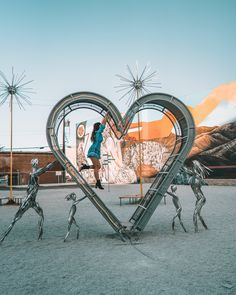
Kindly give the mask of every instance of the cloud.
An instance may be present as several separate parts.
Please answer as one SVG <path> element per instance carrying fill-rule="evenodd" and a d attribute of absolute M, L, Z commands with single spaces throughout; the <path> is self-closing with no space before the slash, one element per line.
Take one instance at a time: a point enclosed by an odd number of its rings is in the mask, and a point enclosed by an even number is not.
<path fill-rule="evenodd" d="M 231 122 L 236 121 L 236 104 L 234 104 L 228 101 L 222 101 L 205 119 L 205 120 L 201 122 L 198 126 L 211 126 L 222 125 Z"/>

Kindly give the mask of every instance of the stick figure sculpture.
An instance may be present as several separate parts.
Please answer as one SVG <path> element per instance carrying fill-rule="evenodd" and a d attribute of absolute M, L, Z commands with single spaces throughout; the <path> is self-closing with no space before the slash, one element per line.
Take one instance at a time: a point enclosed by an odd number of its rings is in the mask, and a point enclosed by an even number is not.
<path fill-rule="evenodd" d="M 72 194 L 69 194 L 64 198 L 68 201 L 72 200 L 73 202 L 69 212 L 68 221 L 68 228 L 67 233 L 64 239 L 64 243 L 65 242 L 70 233 L 70 231 L 72 224 L 76 224 L 75 225 L 77 228 L 77 240 L 79 237 L 79 226 L 76 221 L 74 217 L 75 213 L 76 213 L 77 207 L 76 207 L 79 202 L 86 198 L 86 196 L 82 197 L 82 198 L 77 200 L 76 198 L 76 194 L 74 193 L 70 193 Z"/>
<path fill-rule="evenodd" d="M 0 243 L 2 243 L 6 237 L 10 232 L 15 224 L 23 215 L 27 210 L 31 208 L 34 209 L 39 216 L 40 217 L 38 225 L 39 226 L 38 239 L 42 239 L 43 231 L 43 225 L 44 217 L 42 208 L 39 205 L 37 201 L 36 203 L 36 198 L 38 191 L 39 188 L 38 179 L 39 176 L 44 173 L 48 170 L 52 168 L 52 166 L 57 162 L 55 161 L 42 168 L 38 168 L 38 163 L 39 163 L 38 159 L 33 159 L 31 160 L 32 168 L 32 173 L 30 173 L 28 186 L 27 189 L 27 194 L 15 215 L 15 216 L 12 222 L 6 231 L 2 236 L 0 240 Z"/>
<path fill-rule="evenodd" d="M 172 201 L 176 209 L 176 213 L 172 220 L 172 230 L 175 231 L 175 221 L 176 217 L 178 217 L 180 224 L 185 232 L 187 232 L 187 231 L 183 224 L 181 217 L 182 206 L 181 205 L 178 197 L 175 192 L 176 192 L 177 188 L 177 186 L 175 185 L 171 185 L 171 193 L 170 191 L 166 191 L 168 192 L 166 193 L 172 197 Z"/>
<path fill-rule="evenodd" d="M 204 220 L 201 215 L 201 210 L 204 205 L 205 205 L 206 201 L 206 199 L 201 189 L 202 185 L 206 184 L 204 180 L 211 170 L 196 160 L 193 160 L 185 166 L 183 167 L 183 171 L 190 176 L 188 182 L 190 184 L 196 198 L 195 208 L 193 216 L 193 221 L 195 229 L 195 232 L 198 232 L 198 227 L 197 216 L 205 229 L 209 229 L 208 228 Z"/>

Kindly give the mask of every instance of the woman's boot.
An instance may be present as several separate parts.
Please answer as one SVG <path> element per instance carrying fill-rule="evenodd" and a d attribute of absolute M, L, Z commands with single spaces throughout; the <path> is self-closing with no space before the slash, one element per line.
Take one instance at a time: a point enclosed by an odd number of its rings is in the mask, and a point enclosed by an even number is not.
<path fill-rule="evenodd" d="M 86 169 L 90 169 L 90 166 L 86 164 L 82 164 L 82 166 L 81 166 L 79 171 L 85 170 Z"/>
<path fill-rule="evenodd" d="M 104 186 L 103 188 L 99 179 L 98 179 L 96 183 L 95 188 L 98 188 L 103 190 L 104 188 Z"/>

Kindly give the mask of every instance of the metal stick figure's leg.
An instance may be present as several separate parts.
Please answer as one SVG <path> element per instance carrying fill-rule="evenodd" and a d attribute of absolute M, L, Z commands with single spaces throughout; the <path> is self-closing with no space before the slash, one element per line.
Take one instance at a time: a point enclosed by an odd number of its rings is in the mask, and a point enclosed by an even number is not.
<path fill-rule="evenodd" d="M 197 206 L 196 204 L 197 210 L 197 214 L 202 224 L 205 229 L 209 229 L 208 228 L 202 216 L 201 215 L 201 210 L 204 205 L 205 205 L 206 201 L 206 199 L 201 190 L 201 196 L 202 196 L 200 200 L 197 201 Z"/>
<path fill-rule="evenodd" d="M 79 231 L 80 229 L 74 217 L 72 217 L 68 219 L 68 226 L 67 233 L 64 239 L 64 243 L 65 242 L 70 233 L 71 228 L 72 224 L 76 224 L 75 225 L 77 228 L 77 240 L 79 237 Z"/>
<path fill-rule="evenodd" d="M 77 226 L 78 230 L 77 228 L 77 240 L 79 236 L 79 228 L 78 224 L 77 224 L 75 219 L 74 216 L 76 212 L 76 206 L 74 203 L 71 207 L 69 214 L 68 221 L 68 226 L 67 233 L 64 239 L 64 243 L 65 242 L 70 233 L 71 227 L 73 223 Z"/>
<path fill-rule="evenodd" d="M 177 217 L 179 218 L 179 222 L 185 232 L 187 232 L 187 231 L 182 221 L 181 216 L 182 207 L 178 207 L 178 203 L 175 202 L 177 201 L 173 198 L 172 197 L 173 205 L 174 203 L 176 209 L 176 213 L 172 220 L 172 230 L 175 231 L 175 218 Z"/>
<path fill-rule="evenodd" d="M 14 226 L 16 222 L 20 219 L 28 208 L 27 208 L 23 210 L 21 209 L 23 208 L 19 208 L 15 215 L 15 216 L 12 222 L 8 228 L 2 236 L 1 240 L 0 238 L 0 243 L 2 243 L 5 239 L 6 237 L 10 232 Z"/>
<path fill-rule="evenodd" d="M 193 215 L 193 222 L 195 230 L 195 233 L 198 232 L 198 222 L 197 218 L 198 214 L 198 205 L 201 199 L 201 195 L 199 193 L 199 188 L 200 188 L 199 184 L 199 180 L 197 178 L 194 183 L 191 184 L 191 187 L 194 194 L 196 198 L 197 199 L 195 203 L 195 207 Z"/>
<path fill-rule="evenodd" d="M 187 232 L 187 231 L 182 221 L 181 216 L 182 208 L 180 204 L 179 200 L 177 196 L 173 197 L 172 195 L 172 201 L 176 209 L 176 215 L 173 217 L 172 222 L 172 230 L 175 231 L 175 220 L 177 216 L 179 220 L 179 222 L 185 232 Z"/>
<path fill-rule="evenodd" d="M 38 224 L 39 229 L 38 230 L 38 240 L 41 240 L 42 239 L 43 231 L 43 227 L 44 217 L 42 208 L 40 207 L 38 203 L 34 203 L 36 204 L 32 207 L 36 212 L 39 216 L 40 218 Z"/>
<path fill-rule="evenodd" d="M 73 222 L 77 228 L 77 236 L 76 236 L 78 240 L 79 236 L 79 232 L 80 230 L 79 226 L 74 218 L 73 217 Z"/>
<path fill-rule="evenodd" d="M 195 230 L 195 232 L 198 232 L 198 222 L 197 218 L 198 214 L 198 205 L 200 201 L 200 199 L 198 195 L 195 190 L 193 190 L 195 195 L 197 199 L 195 203 L 195 207 L 193 215 L 193 222 Z"/>
<path fill-rule="evenodd" d="M 197 217 L 197 205 L 198 201 L 196 201 L 195 205 L 195 209 L 193 215 L 193 221 L 195 232 L 195 233 L 198 232 L 198 228 Z"/>
<path fill-rule="evenodd" d="M 172 201 L 176 209 L 176 213 L 172 220 L 172 230 L 175 231 L 175 221 L 176 217 L 178 217 L 180 224 L 185 232 L 187 232 L 187 231 L 182 221 L 181 216 L 182 207 L 179 200 L 178 196 L 175 194 L 173 193 L 176 191 L 176 187 L 172 187 L 171 185 L 172 194 L 171 192 L 166 192 L 172 197 Z"/>
<path fill-rule="evenodd" d="M 70 233 L 70 229 L 71 229 L 72 222 L 69 222 L 68 224 L 67 233 L 64 239 L 64 243 L 65 242 Z"/>
<path fill-rule="evenodd" d="M 163 198 L 164 200 L 164 205 L 168 204 L 166 202 L 166 195 L 165 193 Z"/>
<path fill-rule="evenodd" d="M 192 187 L 194 193 L 197 199 L 195 204 L 195 208 L 193 216 L 193 221 L 195 229 L 195 232 L 198 232 L 198 227 L 197 216 L 198 216 L 201 222 L 205 229 L 209 229 L 208 228 L 205 222 L 200 214 L 203 206 L 206 202 L 206 199 L 200 188 L 196 188 L 198 189 Z"/>

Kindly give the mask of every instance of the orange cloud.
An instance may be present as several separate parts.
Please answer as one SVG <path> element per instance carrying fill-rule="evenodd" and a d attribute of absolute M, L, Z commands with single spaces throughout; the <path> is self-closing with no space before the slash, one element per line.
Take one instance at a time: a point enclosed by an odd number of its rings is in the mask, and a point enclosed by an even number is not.
<path fill-rule="evenodd" d="M 160 120 L 153 121 L 149 122 L 140 122 L 140 134 L 141 140 L 146 140 L 169 136 L 170 133 L 173 127 L 172 123 L 170 121 L 167 116 L 162 116 L 164 117 Z M 138 129 L 138 123 L 132 123 L 130 127 L 128 135 L 133 138 L 138 139 L 138 132 L 137 127 Z M 136 129 L 133 132 L 132 129 Z"/>
<path fill-rule="evenodd" d="M 222 101 L 227 100 L 225 101 L 230 101 L 236 104 L 236 82 L 230 82 L 232 83 L 227 83 L 223 84 L 216 88 L 198 105 L 194 108 L 192 110 L 192 114 L 194 118 L 196 126 L 197 125 L 199 125 Z"/>
<path fill-rule="evenodd" d="M 196 126 L 200 124 L 222 101 L 226 100 L 236 104 L 236 82 L 226 83 L 221 85 L 213 90 L 202 102 L 195 107 L 188 107 L 193 116 Z M 148 140 L 157 138 L 168 137 L 172 130 L 173 126 L 169 119 L 165 115 L 161 120 L 159 120 L 148 122 L 140 122 L 140 134 L 142 140 Z M 138 140 L 138 123 L 132 123 L 128 135 Z M 134 129 L 134 131 L 131 130 Z"/>

